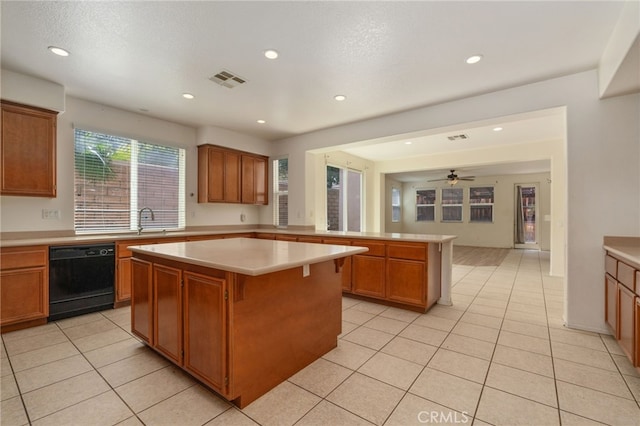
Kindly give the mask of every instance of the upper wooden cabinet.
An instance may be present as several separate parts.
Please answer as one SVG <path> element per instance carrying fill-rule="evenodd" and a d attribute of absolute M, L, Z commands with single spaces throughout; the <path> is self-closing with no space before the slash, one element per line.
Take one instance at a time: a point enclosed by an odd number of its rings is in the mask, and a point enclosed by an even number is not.
<path fill-rule="evenodd" d="M 8 102 L 2 100 L 1 104 L 2 118 L 2 127 L 0 143 L 0 194 L 5 195 L 51 197 L 56 197 L 56 144 L 57 112 Z"/>
<path fill-rule="evenodd" d="M 267 157 L 213 145 L 199 145 L 198 150 L 198 203 L 211 202 L 237 203 L 252 204 L 268 204 L 268 176 Z"/>

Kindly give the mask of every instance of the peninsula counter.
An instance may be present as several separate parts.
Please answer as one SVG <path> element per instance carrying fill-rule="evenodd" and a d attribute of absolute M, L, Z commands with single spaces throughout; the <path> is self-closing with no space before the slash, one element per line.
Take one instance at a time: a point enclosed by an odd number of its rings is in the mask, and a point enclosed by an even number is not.
<path fill-rule="evenodd" d="M 245 238 L 227 239 L 134 246 L 128 247 L 132 252 L 132 332 L 152 348 L 226 398 L 242 408 L 334 348 L 341 330 L 342 266 L 349 256 L 366 252 L 366 247 L 330 245 Z"/>

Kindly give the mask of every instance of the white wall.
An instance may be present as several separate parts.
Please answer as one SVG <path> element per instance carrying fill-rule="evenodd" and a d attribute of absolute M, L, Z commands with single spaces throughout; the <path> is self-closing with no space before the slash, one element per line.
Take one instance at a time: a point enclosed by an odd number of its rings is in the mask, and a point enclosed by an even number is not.
<path fill-rule="evenodd" d="M 306 195 L 306 191 L 313 191 L 313 185 L 307 186 L 314 179 L 305 174 L 304 166 L 308 150 L 340 145 L 361 141 L 545 109 L 566 106 L 567 122 L 566 154 L 565 165 L 556 164 L 561 160 L 552 160 L 552 181 L 566 178 L 567 204 L 560 214 L 553 213 L 552 232 L 565 234 L 566 238 L 559 247 L 552 242 L 551 253 L 567 249 L 566 270 L 567 303 L 565 317 L 568 325 L 579 328 L 607 332 L 604 321 L 603 262 L 602 240 L 605 235 L 640 235 L 640 225 L 640 98 L 638 94 L 599 100 L 597 71 L 593 70 L 509 89 L 318 131 L 308 134 L 283 140 L 275 144 L 273 154 L 289 153 L 290 165 L 299 164 L 290 168 L 290 210 L 308 211 L 314 209 Z M 313 225 L 314 221 L 305 215 L 302 219 L 291 218 L 294 224 Z M 552 186 L 551 197 L 564 198 Z M 380 199 L 381 190 L 374 190 L 374 196 Z M 316 170 L 306 169 L 311 174 Z"/>
<path fill-rule="evenodd" d="M 403 208 L 401 231 L 386 231 L 393 232 L 458 235 L 453 244 L 471 246 L 509 248 L 514 247 L 515 185 L 525 183 L 536 183 L 539 190 L 536 199 L 538 211 L 539 238 L 538 242 L 541 250 L 550 250 L 550 222 L 544 220 L 545 215 L 550 216 L 551 212 L 550 195 L 550 173 L 528 174 L 477 177 L 474 182 L 466 181 L 461 181 L 454 187 L 463 189 L 464 193 L 463 212 L 463 223 L 453 223 L 441 222 L 440 189 L 450 187 L 446 182 L 430 183 L 406 183 L 402 184 Z M 475 223 L 469 222 L 469 189 L 473 186 L 494 186 L 494 219 L 492 223 Z M 416 193 L 417 189 L 436 189 L 437 193 L 436 216 L 436 222 L 416 222 Z M 390 206 L 390 199 L 385 203 Z"/>
<path fill-rule="evenodd" d="M 260 224 L 260 207 L 231 204 L 197 204 L 197 143 L 212 143 L 263 154 L 268 154 L 269 144 L 262 140 L 222 129 L 211 127 L 205 128 L 198 132 L 194 128 L 118 109 L 71 97 L 66 97 L 66 111 L 58 116 L 57 137 L 57 198 L 0 196 L 2 219 L 0 225 L 0 232 L 33 231 L 55 230 L 60 231 L 73 231 L 74 227 L 73 219 L 74 197 L 73 193 L 74 165 L 74 125 L 124 136 L 134 137 L 146 141 L 186 148 L 186 226 L 235 225 L 243 224 L 240 220 L 240 213 L 246 213 L 246 224 Z M 42 220 L 42 209 L 57 209 L 60 213 L 60 220 Z"/>

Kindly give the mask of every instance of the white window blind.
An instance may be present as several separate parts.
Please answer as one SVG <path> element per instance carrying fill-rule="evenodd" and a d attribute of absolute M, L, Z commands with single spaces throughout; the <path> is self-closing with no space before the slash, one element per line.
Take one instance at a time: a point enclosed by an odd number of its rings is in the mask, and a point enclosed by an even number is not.
<path fill-rule="evenodd" d="M 126 138 L 75 128 L 75 187 L 74 220 L 76 232 L 83 232 L 136 230 L 138 226 L 138 210 L 146 206 L 153 210 L 153 221 L 150 213 L 145 210 L 142 219 L 144 229 L 183 229 L 185 225 L 185 149 L 157 145 Z"/>
<path fill-rule="evenodd" d="M 273 160 L 274 198 L 274 225 L 281 227 L 286 227 L 288 224 L 288 159 L 285 158 Z"/>

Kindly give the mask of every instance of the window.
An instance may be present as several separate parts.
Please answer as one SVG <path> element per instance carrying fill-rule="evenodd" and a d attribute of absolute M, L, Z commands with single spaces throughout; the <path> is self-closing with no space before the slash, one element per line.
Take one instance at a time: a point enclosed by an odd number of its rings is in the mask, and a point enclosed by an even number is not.
<path fill-rule="evenodd" d="M 163 146 L 126 138 L 79 129 L 75 129 L 74 218 L 74 227 L 77 232 L 114 231 L 138 230 L 138 210 L 146 206 L 154 211 L 152 216 L 147 210 L 141 218 L 145 229 L 185 229 L 185 149 Z"/>
<path fill-rule="evenodd" d="M 493 222 L 494 187 L 471 187 L 470 190 L 469 200 L 470 206 L 470 222 Z"/>
<path fill-rule="evenodd" d="M 442 188 L 442 222 L 462 222 L 463 188 Z"/>
<path fill-rule="evenodd" d="M 330 230 L 361 232 L 361 205 L 362 183 L 362 173 L 359 171 L 331 166 L 327 166 L 327 192 L 326 196 L 327 210 L 327 229 Z"/>
<path fill-rule="evenodd" d="M 282 159 L 277 159 L 273 161 L 274 185 L 274 224 L 279 227 L 286 227 L 288 224 L 288 158 L 284 158 Z"/>
<path fill-rule="evenodd" d="M 401 193 L 400 189 L 392 187 L 391 195 L 392 205 L 392 222 L 400 222 L 401 216 Z"/>
<path fill-rule="evenodd" d="M 435 221 L 435 213 L 436 193 L 436 189 L 426 189 L 422 190 L 416 190 L 416 221 Z"/>

